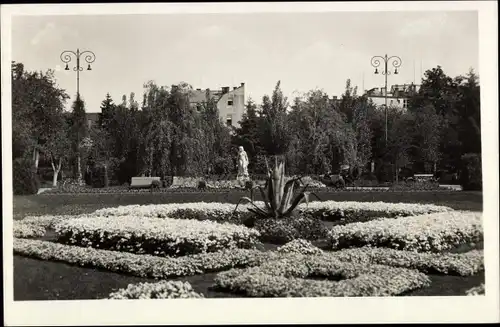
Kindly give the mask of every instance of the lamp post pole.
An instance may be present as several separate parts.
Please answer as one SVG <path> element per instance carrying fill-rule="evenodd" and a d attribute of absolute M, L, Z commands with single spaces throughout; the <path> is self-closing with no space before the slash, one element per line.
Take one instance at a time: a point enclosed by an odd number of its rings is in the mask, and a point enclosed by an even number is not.
<path fill-rule="evenodd" d="M 76 66 L 72 69 L 76 71 L 77 93 L 77 101 L 81 100 L 80 99 L 79 85 L 80 79 L 80 72 L 83 71 L 83 67 L 80 64 L 80 59 L 82 55 L 84 55 L 84 59 L 88 64 L 87 70 L 92 70 L 91 65 L 89 65 L 95 61 L 95 54 L 91 51 L 86 50 L 81 52 L 77 47 L 76 53 L 75 51 L 67 50 L 63 51 L 60 55 L 60 60 L 66 64 L 65 70 L 70 70 L 68 63 L 71 62 L 72 54 L 76 59 Z M 83 184 L 82 180 L 83 181 L 81 169 L 81 159 L 80 154 L 78 149 L 77 160 L 77 179 L 79 184 Z M 82 140 L 77 140 L 79 147 Z"/>
<path fill-rule="evenodd" d="M 375 68 L 375 74 L 379 74 L 378 69 L 382 61 L 384 64 L 384 69 L 381 73 L 384 75 L 385 79 L 384 97 L 385 99 L 385 142 L 387 147 L 388 135 L 388 122 L 387 109 L 388 111 L 387 104 L 387 77 L 392 73 L 387 69 L 390 62 L 395 69 L 393 74 L 398 74 L 398 69 L 401 65 L 402 61 L 400 57 L 396 56 L 390 56 L 389 58 L 387 54 L 384 56 L 376 56 L 372 57 L 371 61 L 371 65 Z"/>

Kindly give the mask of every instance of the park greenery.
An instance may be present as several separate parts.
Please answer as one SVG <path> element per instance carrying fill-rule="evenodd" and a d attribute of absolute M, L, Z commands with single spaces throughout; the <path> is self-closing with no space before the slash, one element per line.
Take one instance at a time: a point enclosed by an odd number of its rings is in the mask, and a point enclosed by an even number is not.
<path fill-rule="evenodd" d="M 89 128 L 86 119 L 84 97 L 77 96 L 70 111 L 64 109 L 68 94 L 57 86 L 53 71 L 41 72 L 26 71 L 22 63 L 12 62 L 12 107 L 13 177 L 15 194 L 35 194 L 40 186 L 39 178 L 49 175 L 54 187 L 61 179 L 84 177 L 87 167 L 103 170 L 104 179 L 101 186 L 129 183 L 133 176 L 205 176 L 209 175 L 226 176 L 235 175 L 237 146 L 243 146 L 248 153 L 250 174 L 267 174 L 266 158 L 277 156 L 286 163 L 287 175 L 319 175 L 338 172 L 342 166 L 348 165 L 356 177 L 374 178 L 381 182 L 397 182 L 400 169 L 409 167 L 416 172 L 436 173 L 443 171 L 460 174 L 464 188 L 481 190 L 481 137 L 479 76 L 472 70 L 463 76 L 449 77 L 439 66 L 426 71 L 419 90 L 410 100 L 406 111 L 388 107 L 388 138 L 385 144 L 385 114 L 347 81 L 345 91 L 337 101 L 320 89 L 310 91 L 290 101 L 283 94 L 279 81 L 270 96 L 265 95 L 259 104 L 250 98 L 239 128 L 228 127 L 220 120 L 216 101 L 208 97 L 196 107 L 189 102 L 190 85 L 184 82 L 168 87 L 150 81 L 145 84 L 142 102 L 137 101 L 134 93 L 123 97 L 118 103 L 107 93 L 101 104 L 99 122 Z M 371 175 L 369 166 L 375 162 L 375 172 Z"/>

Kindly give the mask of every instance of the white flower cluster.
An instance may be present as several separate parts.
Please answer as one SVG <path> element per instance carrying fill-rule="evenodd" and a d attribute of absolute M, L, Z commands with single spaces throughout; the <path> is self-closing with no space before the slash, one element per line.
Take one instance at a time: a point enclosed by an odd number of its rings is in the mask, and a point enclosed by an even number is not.
<path fill-rule="evenodd" d="M 472 296 L 483 295 L 485 294 L 485 287 L 484 283 L 479 284 L 481 285 L 472 288 L 466 291 L 466 295 L 468 296 Z"/>
<path fill-rule="evenodd" d="M 143 277 L 162 279 L 200 274 L 258 265 L 267 260 L 269 255 L 258 250 L 236 249 L 203 254 L 189 255 L 176 258 L 166 258 L 148 255 L 140 255 L 117 251 L 110 251 L 66 245 L 45 241 L 14 238 L 13 250 L 15 254 L 39 259 L 63 262 L 76 265 L 96 268 Z"/>
<path fill-rule="evenodd" d="M 394 217 L 411 216 L 432 213 L 453 211 L 453 209 L 445 206 L 440 206 L 432 204 L 400 203 L 374 202 L 366 202 L 344 201 L 340 202 L 334 201 L 315 201 L 308 204 L 302 204 L 299 206 L 300 210 L 326 220 L 339 217 L 346 219 L 352 217 L 356 218 L 361 214 L 376 217 Z"/>
<path fill-rule="evenodd" d="M 387 296 L 400 294 L 418 288 L 430 285 L 430 280 L 426 275 L 415 270 L 385 266 L 348 263 L 328 257 L 318 256 L 306 256 L 297 254 L 284 257 L 264 263 L 260 266 L 243 269 L 235 269 L 219 273 L 214 282 L 214 287 L 234 292 L 242 292 L 253 297 L 298 297 L 337 296 Z M 319 278 L 331 280 L 315 280 L 310 278 Z"/>
<path fill-rule="evenodd" d="M 54 228 L 60 242 L 82 246 L 125 251 L 140 254 L 145 253 L 159 255 L 180 255 L 210 252 L 215 252 L 223 249 L 240 248 L 253 248 L 258 242 L 259 232 L 244 226 L 229 224 L 221 224 L 210 221 L 198 221 L 194 220 L 146 218 L 141 216 L 112 216 L 105 219 L 98 217 L 86 217 L 67 220 L 59 222 Z"/>
<path fill-rule="evenodd" d="M 160 299 L 183 298 L 204 298 L 203 294 L 198 293 L 194 291 L 190 283 L 178 281 L 161 281 L 156 283 L 149 283 L 129 284 L 127 288 L 117 290 L 109 295 L 109 299 Z"/>
<path fill-rule="evenodd" d="M 14 221 L 13 224 L 13 236 L 19 238 L 33 238 L 40 237 L 44 236 L 46 232 L 46 227 L 35 224 L 25 223 L 21 221 Z"/>
<path fill-rule="evenodd" d="M 14 237 L 23 238 L 32 238 L 41 237 L 45 235 L 47 228 L 53 228 L 54 225 L 60 221 L 65 220 L 76 217 L 76 216 L 65 215 L 61 216 L 44 215 L 42 216 L 27 216 L 21 220 L 17 220 L 13 222 L 13 233 Z"/>
<path fill-rule="evenodd" d="M 380 219 L 372 221 L 332 227 L 328 237 L 333 249 L 366 246 L 384 247 L 414 251 L 428 251 L 439 252 L 451 249 L 462 244 L 480 242 L 483 238 L 482 214 L 478 212 L 469 212 L 449 211 L 451 212 L 438 213 L 392 219 Z"/>
<path fill-rule="evenodd" d="M 447 207 L 428 204 L 391 203 L 379 202 L 347 202 L 325 201 L 314 201 L 307 204 L 302 204 L 298 206 L 298 210 L 304 213 L 312 214 L 314 216 L 326 220 L 335 220 L 339 217 L 347 219 L 351 217 L 355 219 L 365 212 L 369 212 L 372 218 L 408 216 L 431 213 L 452 211 L 452 209 Z M 136 215 L 145 217 L 160 218 L 172 218 L 223 221 L 236 221 L 238 216 L 233 215 L 235 204 L 208 202 L 199 202 L 197 203 L 178 203 L 155 205 L 132 205 L 101 209 L 94 212 L 93 215 L 106 216 L 113 216 Z M 239 204 L 237 214 L 247 213 L 252 206 L 248 204 Z M 264 207 L 264 202 L 256 200 L 255 204 L 260 207 Z"/>
<path fill-rule="evenodd" d="M 317 247 L 313 245 L 308 241 L 303 239 L 296 239 L 278 248 L 277 249 L 278 252 L 283 253 L 297 253 L 307 255 L 313 255 L 322 254 L 323 252 L 322 250 Z"/>
<path fill-rule="evenodd" d="M 464 276 L 470 276 L 484 270 L 484 251 L 480 250 L 474 250 L 463 253 L 440 253 L 418 252 L 397 250 L 388 248 L 366 247 L 347 249 L 329 253 L 333 258 L 343 261 L 364 264 L 378 264 L 419 270 L 426 273 L 431 273 L 450 274 Z"/>

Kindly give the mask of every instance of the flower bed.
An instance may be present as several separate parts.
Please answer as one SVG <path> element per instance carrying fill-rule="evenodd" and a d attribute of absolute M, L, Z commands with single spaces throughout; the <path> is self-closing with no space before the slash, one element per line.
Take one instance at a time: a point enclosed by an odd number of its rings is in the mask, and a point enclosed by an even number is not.
<path fill-rule="evenodd" d="M 194 291 L 190 283 L 178 281 L 162 281 L 155 283 L 149 283 L 129 284 L 127 288 L 117 290 L 109 295 L 109 299 L 159 299 L 182 298 L 204 298 L 203 294 L 200 294 Z"/>
<path fill-rule="evenodd" d="M 379 264 L 403 268 L 416 269 L 426 273 L 433 273 L 466 276 L 472 276 L 484 270 L 484 254 L 483 250 L 474 250 L 464 253 L 457 254 L 455 253 L 444 253 L 440 254 L 436 253 L 405 251 L 386 248 L 363 247 L 363 248 L 346 249 L 328 254 L 339 260 L 364 264 Z"/>
<path fill-rule="evenodd" d="M 259 233 L 255 230 L 241 226 L 229 224 L 220 224 L 209 221 L 199 221 L 191 220 L 146 218 L 141 216 L 112 216 L 105 219 L 101 217 L 93 217 L 77 218 L 59 222 L 55 227 L 58 242 L 66 244 L 143 254 L 148 254 L 164 256 L 173 255 L 177 256 L 200 253 L 215 252 L 223 249 L 240 248 L 254 248 L 258 243 Z"/>
<path fill-rule="evenodd" d="M 308 204 L 302 204 L 298 206 L 299 212 L 321 220 L 330 221 L 334 221 L 340 224 L 347 224 L 351 222 L 366 221 L 384 217 L 387 218 L 416 215 L 439 212 L 446 212 L 454 210 L 447 207 L 428 204 L 391 203 L 381 202 L 357 202 L 315 201 Z M 250 206 L 246 204 L 238 206 L 238 211 L 234 214 L 235 204 L 221 203 L 211 203 L 199 202 L 197 203 L 189 203 L 154 205 L 133 205 L 116 207 L 97 210 L 94 214 L 101 216 L 113 216 L 136 215 L 155 218 L 168 218 L 206 220 L 211 220 L 219 222 L 223 222 L 240 223 L 245 215 L 249 214 L 248 209 Z M 260 201 L 255 201 L 256 205 L 263 207 L 264 203 Z"/>
<path fill-rule="evenodd" d="M 385 247 L 403 250 L 439 252 L 452 249 L 462 244 L 482 242 L 483 236 L 482 217 L 481 213 L 452 211 L 450 212 L 438 213 L 393 219 L 382 219 L 366 222 L 333 227 L 328 236 L 332 249 L 338 249 L 354 247 L 361 247 L 367 245 L 379 247 Z"/>
<path fill-rule="evenodd" d="M 430 285 L 430 281 L 427 276 L 415 270 L 377 265 L 365 265 L 348 263 L 333 259 L 325 260 L 325 256 L 314 256 L 297 254 L 264 263 L 260 266 L 243 269 L 233 269 L 226 272 L 218 273 L 213 286 L 220 289 L 238 293 L 242 293 L 254 297 L 298 297 L 337 296 L 386 296 L 395 295 L 418 288 Z M 310 278 L 319 278 L 328 280 L 315 280 Z"/>
<path fill-rule="evenodd" d="M 258 265 L 269 258 L 268 254 L 255 250 L 239 249 L 225 250 L 213 253 L 197 254 L 174 258 L 166 258 L 148 255 L 139 255 L 125 252 L 101 250 L 61 244 L 45 241 L 14 238 L 13 250 L 15 254 L 39 259 L 63 262 L 76 265 L 103 269 L 119 273 L 123 273 L 141 277 L 163 279 L 221 271 L 239 267 L 246 267 Z"/>

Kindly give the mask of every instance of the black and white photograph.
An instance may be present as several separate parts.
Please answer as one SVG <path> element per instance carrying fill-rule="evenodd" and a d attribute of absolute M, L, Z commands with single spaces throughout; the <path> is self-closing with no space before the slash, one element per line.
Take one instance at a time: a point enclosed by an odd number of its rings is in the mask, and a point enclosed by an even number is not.
<path fill-rule="evenodd" d="M 500 318 L 498 268 L 498 34 L 497 3 L 492 1 L 421 2 L 217 3 L 2 5 L 2 156 L 5 325 L 141 323 L 366 322 L 497 322 Z"/>

